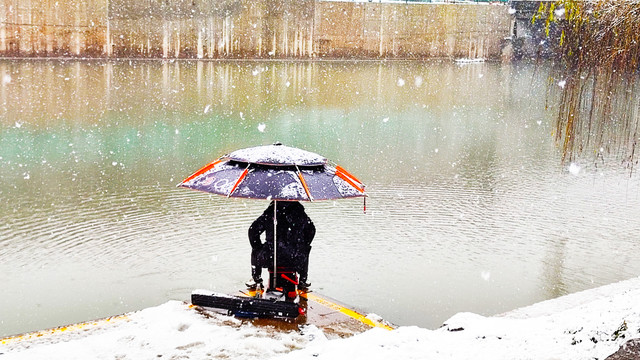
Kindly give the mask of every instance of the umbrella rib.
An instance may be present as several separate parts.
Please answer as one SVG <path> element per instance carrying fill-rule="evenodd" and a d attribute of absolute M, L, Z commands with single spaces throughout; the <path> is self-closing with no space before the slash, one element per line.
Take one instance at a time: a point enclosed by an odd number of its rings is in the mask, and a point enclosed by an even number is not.
<path fill-rule="evenodd" d="M 179 185 L 180 185 L 184 184 L 208 171 L 224 160 L 222 157 L 221 157 L 206 165 L 181 182 Z"/>
<path fill-rule="evenodd" d="M 364 184 L 360 180 L 347 171 L 342 167 L 336 164 L 336 170 L 337 170 L 345 175 L 349 177 L 356 182 L 360 184 Z"/>
<path fill-rule="evenodd" d="M 227 196 L 228 197 L 230 197 L 239 185 L 244 179 L 248 173 L 249 168 L 250 164 L 247 165 L 247 166 L 241 174 L 236 182 Z"/>
<path fill-rule="evenodd" d="M 345 170 L 341 167 L 340 166 L 336 166 L 336 170 L 335 174 L 339 177 L 344 180 L 356 189 L 362 193 L 364 193 L 364 188 L 363 184 L 352 175 Z M 355 183 L 357 182 L 358 184 Z"/>
<path fill-rule="evenodd" d="M 307 185 L 302 173 L 301 172 L 298 166 L 296 164 L 296 168 L 298 176 L 305 191 L 310 201 L 313 202 L 314 200 Z"/>

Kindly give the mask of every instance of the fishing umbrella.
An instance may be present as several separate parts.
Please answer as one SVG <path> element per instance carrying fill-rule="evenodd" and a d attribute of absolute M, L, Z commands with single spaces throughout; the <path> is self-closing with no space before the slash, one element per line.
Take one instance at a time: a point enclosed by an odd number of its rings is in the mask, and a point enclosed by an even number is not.
<path fill-rule="evenodd" d="M 365 185 L 341 167 L 328 161 L 325 157 L 312 152 L 275 143 L 277 144 L 241 149 L 222 156 L 203 167 L 182 181 L 178 186 L 230 197 L 274 200 L 274 274 L 277 272 L 276 253 L 276 209 L 278 201 L 312 201 L 360 197 L 366 197 Z M 278 277 L 274 275 L 274 281 Z"/>

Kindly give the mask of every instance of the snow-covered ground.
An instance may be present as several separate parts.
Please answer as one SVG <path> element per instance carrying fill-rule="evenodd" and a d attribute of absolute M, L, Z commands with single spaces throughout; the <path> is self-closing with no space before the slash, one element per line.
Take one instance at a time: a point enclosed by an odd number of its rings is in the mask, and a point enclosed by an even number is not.
<path fill-rule="evenodd" d="M 92 326 L 71 328 L 67 331 L 44 332 L 17 340 L 8 339 L 0 342 L 0 359 L 195 359 L 214 358 L 237 359 L 257 358 L 308 359 L 574 359 L 603 359 L 616 351 L 628 340 L 640 337 L 640 277 L 618 283 L 544 302 L 494 317 L 485 317 L 470 313 L 460 313 L 447 320 L 441 328 L 434 330 L 408 326 L 391 331 L 378 328 L 345 339 L 328 337 L 315 326 L 307 326 L 297 331 L 280 331 L 270 327 L 257 327 L 230 317 L 214 314 L 208 317 L 181 302 L 173 301 Z"/>

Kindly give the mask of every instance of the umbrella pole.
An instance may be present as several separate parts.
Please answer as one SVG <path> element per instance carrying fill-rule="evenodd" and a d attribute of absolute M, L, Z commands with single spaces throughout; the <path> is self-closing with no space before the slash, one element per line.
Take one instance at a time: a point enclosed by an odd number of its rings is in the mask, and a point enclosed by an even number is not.
<path fill-rule="evenodd" d="M 273 261 L 274 265 L 273 272 L 273 289 L 277 288 L 276 282 L 277 284 L 277 218 L 277 214 L 276 210 L 277 206 L 277 200 L 274 200 L 274 214 L 273 219 L 274 227 L 273 231 L 274 249 L 274 257 Z"/>

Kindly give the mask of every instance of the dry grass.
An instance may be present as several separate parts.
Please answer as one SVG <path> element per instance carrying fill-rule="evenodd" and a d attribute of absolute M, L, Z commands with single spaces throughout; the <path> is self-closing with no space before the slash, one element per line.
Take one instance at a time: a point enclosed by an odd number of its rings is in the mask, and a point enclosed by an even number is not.
<path fill-rule="evenodd" d="M 557 76 L 565 82 L 560 95 L 560 102 L 555 136 L 563 151 L 563 161 L 570 160 L 588 151 L 599 157 L 606 152 L 620 156 L 627 166 L 633 167 L 635 149 L 638 138 L 639 106 L 636 83 L 640 62 L 640 0 L 561 0 L 554 3 L 542 4 L 534 21 L 546 21 L 547 30 L 555 26 L 559 35 L 555 43 L 561 66 Z"/>

